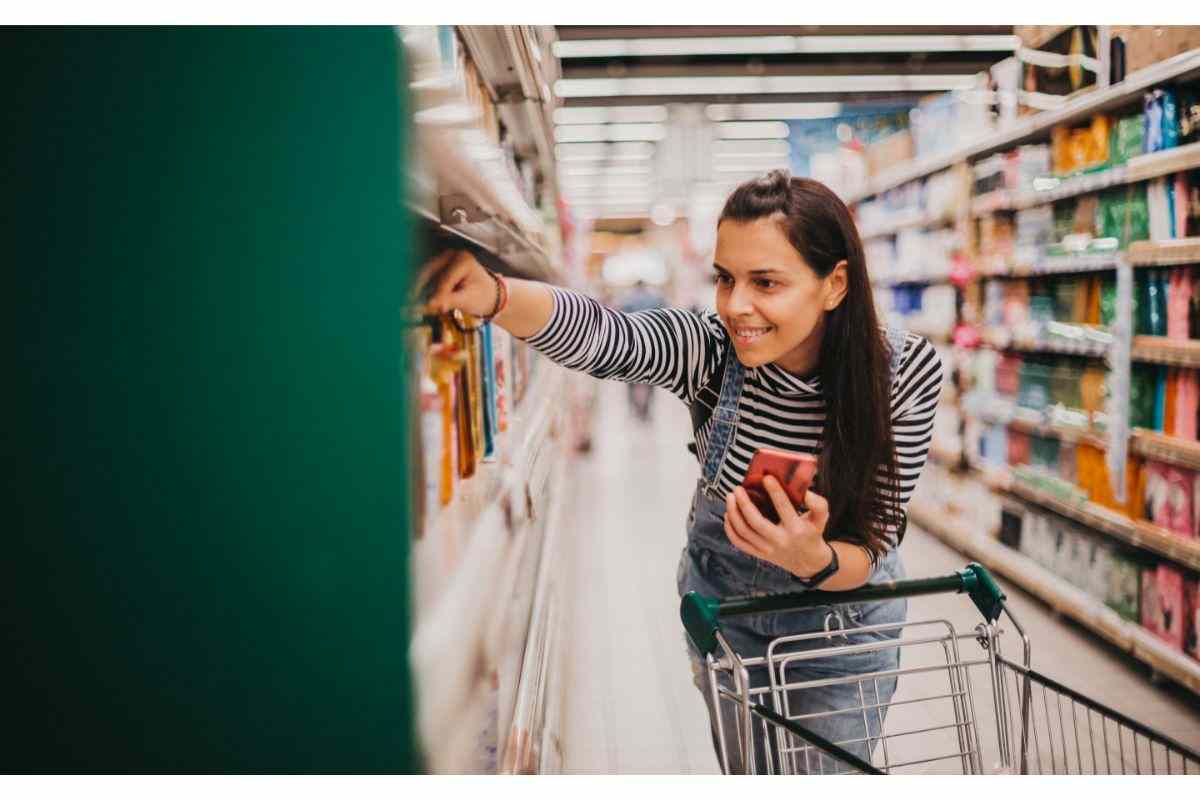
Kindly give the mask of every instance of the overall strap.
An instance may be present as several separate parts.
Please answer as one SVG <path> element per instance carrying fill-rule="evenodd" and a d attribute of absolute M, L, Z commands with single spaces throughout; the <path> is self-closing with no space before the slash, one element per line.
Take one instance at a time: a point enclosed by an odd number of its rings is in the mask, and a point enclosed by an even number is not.
<path fill-rule="evenodd" d="M 737 424 L 738 412 L 745 373 L 744 367 L 732 352 L 732 343 L 730 343 L 726 356 L 720 392 L 716 406 L 711 413 L 714 423 L 709 436 L 703 474 L 706 487 L 711 490 L 717 485 L 721 467 L 724 461 Z"/>
<path fill-rule="evenodd" d="M 886 335 L 890 351 L 890 357 L 889 372 L 891 380 L 895 380 L 900 368 L 903 356 L 907 333 L 903 328 L 894 328 L 889 326 L 886 331 Z"/>

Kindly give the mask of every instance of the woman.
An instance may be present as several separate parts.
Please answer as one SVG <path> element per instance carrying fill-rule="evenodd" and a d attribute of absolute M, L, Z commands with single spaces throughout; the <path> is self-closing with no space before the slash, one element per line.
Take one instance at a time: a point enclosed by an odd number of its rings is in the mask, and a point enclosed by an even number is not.
<path fill-rule="evenodd" d="M 903 509 L 925 463 L 943 369 L 933 346 L 919 336 L 880 329 L 860 241 L 847 207 L 825 185 L 777 171 L 736 188 L 719 217 L 715 256 L 716 314 L 662 308 L 623 315 L 582 295 L 535 282 L 499 278 L 463 255 L 447 270 L 431 300 L 431 311 L 457 309 L 487 317 L 559 364 L 599 377 L 652 384 L 669 390 L 693 409 L 697 455 L 703 470 L 689 513 L 687 544 L 679 565 L 678 590 L 722 596 L 804 590 L 844 591 L 905 576 L 897 549 L 904 527 Z M 800 723 L 868 759 L 897 681 L 892 677 L 831 685 L 789 693 L 789 715 L 815 714 Z M 899 600 L 729 620 L 721 628 L 735 651 L 744 657 L 761 656 L 776 636 L 842 628 L 837 644 L 897 639 L 900 631 L 862 632 L 860 627 L 904 621 L 907 604 Z M 765 480 L 780 519 L 777 525 L 761 515 L 740 485 L 754 452 L 762 446 L 818 455 L 818 474 L 802 511 L 795 509 L 777 482 Z M 815 659 L 798 663 L 799 679 L 837 678 L 898 668 L 898 648 Z M 694 677 L 714 717 L 698 652 L 691 649 Z M 755 769 L 763 772 L 769 754 L 756 736 Z M 802 650 L 829 646 L 823 636 L 797 645 Z M 730 747 L 730 772 L 743 771 L 736 747 Z M 728 704 L 723 702 L 724 730 L 733 731 Z M 812 761 L 793 765 L 798 772 L 819 767 Z M 753 685 L 765 685 L 767 676 L 751 672 Z M 734 413 L 710 413 L 719 404 Z"/>

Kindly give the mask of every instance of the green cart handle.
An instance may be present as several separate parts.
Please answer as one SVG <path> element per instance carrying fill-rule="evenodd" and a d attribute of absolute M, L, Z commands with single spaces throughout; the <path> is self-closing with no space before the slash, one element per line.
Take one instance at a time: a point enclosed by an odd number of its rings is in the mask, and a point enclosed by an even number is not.
<path fill-rule="evenodd" d="M 806 608 L 885 600 L 914 596 L 943 593 L 967 593 L 988 622 L 996 622 L 1007 598 L 987 569 L 980 564 L 972 562 L 964 569 L 949 576 L 865 585 L 855 590 L 834 592 L 816 590 L 751 597 L 736 597 L 723 600 L 689 592 L 681 599 L 680 616 L 691 640 L 704 655 L 716 650 L 720 617 L 797 610 Z"/>

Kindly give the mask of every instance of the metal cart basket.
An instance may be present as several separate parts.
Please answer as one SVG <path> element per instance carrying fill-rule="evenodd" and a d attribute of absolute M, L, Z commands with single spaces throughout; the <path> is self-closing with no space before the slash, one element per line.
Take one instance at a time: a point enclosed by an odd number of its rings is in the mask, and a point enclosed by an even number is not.
<path fill-rule="evenodd" d="M 1005 596 L 985 568 L 973 562 L 960 572 L 943 577 L 870 585 L 850 592 L 809 592 L 718 600 L 690 592 L 681 601 L 681 617 L 690 638 L 705 658 L 705 687 L 713 707 L 725 713 L 713 713 L 714 737 L 723 771 L 730 772 L 731 765 L 751 774 L 901 774 L 943 772 L 972 774 L 1200 774 L 1199 753 L 1031 669 L 1029 639 L 1005 603 Z M 970 633 L 959 633 L 948 620 L 936 619 L 855 628 L 858 633 L 888 633 L 874 641 L 852 644 L 838 631 L 826 630 L 773 639 L 764 656 L 745 659 L 734 652 L 719 626 L 722 618 L 876 601 L 937 593 L 967 593 L 984 618 Z M 819 714 L 794 712 L 788 699 L 805 690 L 840 682 L 858 684 L 859 705 L 827 713 L 862 714 L 866 739 L 831 742 L 809 730 L 805 721 Z M 900 657 L 898 669 L 833 678 L 801 674 L 806 660 L 863 653 L 894 647 Z M 1001 653 L 1000 613 L 1006 615 L 1020 640 L 1020 660 L 1010 660 Z M 878 681 L 898 676 L 899 688 L 886 709 L 869 699 L 878 696 Z M 862 691 L 873 682 L 877 692 Z M 922 680 L 903 680 L 920 673 Z M 866 759 L 846 748 L 870 755 Z"/>

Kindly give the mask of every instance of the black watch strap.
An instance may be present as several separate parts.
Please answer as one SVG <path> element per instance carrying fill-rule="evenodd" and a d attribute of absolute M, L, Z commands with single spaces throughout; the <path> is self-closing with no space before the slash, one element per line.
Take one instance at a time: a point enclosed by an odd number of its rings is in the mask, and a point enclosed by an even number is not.
<path fill-rule="evenodd" d="M 807 588 L 814 588 L 819 585 L 833 575 L 839 570 L 839 562 L 837 552 L 835 548 L 827 542 L 830 549 L 832 558 L 830 562 L 826 567 L 807 579 L 796 576 L 797 581 Z"/>

